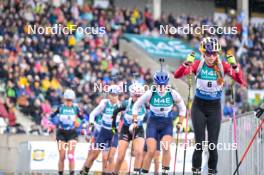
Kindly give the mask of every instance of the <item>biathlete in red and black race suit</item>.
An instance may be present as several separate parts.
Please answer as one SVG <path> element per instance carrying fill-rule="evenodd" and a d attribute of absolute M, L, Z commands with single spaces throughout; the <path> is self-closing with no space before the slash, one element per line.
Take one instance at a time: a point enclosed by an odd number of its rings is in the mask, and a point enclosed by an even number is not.
<path fill-rule="evenodd" d="M 218 38 L 206 37 L 201 42 L 200 47 L 200 51 L 202 55 L 201 60 L 195 60 L 194 54 L 190 54 L 185 62 L 175 71 L 174 76 L 176 78 L 180 78 L 189 74 L 192 73 L 196 76 L 196 80 L 195 95 L 192 105 L 191 112 L 191 116 L 195 134 L 196 148 L 193 154 L 192 163 L 192 168 L 193 174 L 197 175 L 201 174 L 202 152 L 202 142 L 205 141 L 205 130 L 207 127 L 208 135 L 208 144 L 213 144 L 217 145 L 220 130 L 221 120 L 221 103 L 220 101 L 222 94 L 224 86 L 224 76 L 227 75 L 237 82 L 242 86 L 246 86 L 242 70 L 240 66 L 236 61 L 234 56 L 230 54 L 227 54 L 227 62 L 220 59 L 219 54 L 221 50 L 221 47 L 217 39 Z M 208 174 L 212 175 L 217 173 L 217 169 L 218 155 L 217 148 L 213 149 L 209 149 L 209 155 L 208 166 L 209 170 Z"/>

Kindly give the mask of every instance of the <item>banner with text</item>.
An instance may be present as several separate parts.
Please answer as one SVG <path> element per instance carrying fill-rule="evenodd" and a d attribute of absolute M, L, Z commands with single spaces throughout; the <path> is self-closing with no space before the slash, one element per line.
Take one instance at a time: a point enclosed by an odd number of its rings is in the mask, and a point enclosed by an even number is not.
<path fill-rule="evenodd" d="M 186 59 L 187 55 L 194 51 L 196 52 L 196 57 L 200 59 L 200 53 L 198 52 L 187 43 L 179 39 L 163 37 L 153 37 L 141 35 L 131 34 L 124 34 L 123 37 L 130 41 L 134 42 L 137 45 L 143 49 L 149 54 L 154 57 L 161 58 L 173 58 L 182 60 Z"/>

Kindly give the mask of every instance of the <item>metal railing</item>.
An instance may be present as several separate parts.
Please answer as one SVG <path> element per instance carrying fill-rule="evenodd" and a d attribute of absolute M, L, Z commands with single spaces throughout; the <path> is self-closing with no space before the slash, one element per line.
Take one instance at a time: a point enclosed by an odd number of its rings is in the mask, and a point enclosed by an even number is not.
<path fill-rule="evenodd" d="M 239 170 L 239 175 L 263 175 L 264 169 L 264 149 L 263 134 L 263 130 L 261 130 L 249 151 Z M 249 112 L 238 116 L 237 119 L 237 137 L 238 160 L 239 162 L 254 133 L 259 124 L 260 120 L 255 117 L 253 112 Z M 236 168 L 236 155 L 235 150 L 219 150 L 219 161 L 218 165 L 219 175 L 233 175 L 233 173 Z M 221 132 L 219 138 L 219 143 L 225 144 L 225 148 L 230 148 L 234 141 L 234 128 L 231 119 L 227 119 L 222 122 L 221 128 Z"/>

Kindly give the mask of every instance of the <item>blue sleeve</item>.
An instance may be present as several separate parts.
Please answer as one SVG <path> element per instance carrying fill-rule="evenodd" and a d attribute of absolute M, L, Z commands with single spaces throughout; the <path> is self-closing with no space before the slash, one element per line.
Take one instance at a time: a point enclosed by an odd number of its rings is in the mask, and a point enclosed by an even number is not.
<path fill-rule="evenodd" d="M 84 122 L 89 122 L 89 114 L 87 113 L 85 113 L 83 119 Z"/>
<path fill-rule="evenodd" d="M 55 125 L 58 125 L 59 121 L 59 115 L 58 115 L 60 111 L 60 105 L 56 110 L 56 111 L 51 114 L 49 118 L 49 121 Z"/>
<path fill-rule="evenodd" d="M 80 108 L 77 106 L 76 105 L 76 109 L 77 117 L 83 120 L 84 119 L 84 115 L 85 115 L 84 113 L 82 116 Z"/>

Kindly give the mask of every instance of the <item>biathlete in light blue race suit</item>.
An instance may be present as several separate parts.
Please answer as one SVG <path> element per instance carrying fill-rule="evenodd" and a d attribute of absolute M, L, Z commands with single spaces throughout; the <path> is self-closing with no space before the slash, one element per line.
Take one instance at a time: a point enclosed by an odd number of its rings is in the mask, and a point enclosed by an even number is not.
<path fill-rule="evenodd" d="M 88 174 L 91 167 L 94 161 L 98 156 L 101 151 L 103 150 L 103 165 L 107 165 L 103 167 L 103 173 L 111 173 L 113 172 L 114 164 L 114 157 L 118 143 L 118 134 L 113 134 L 112 131 L 112 120 L 113 111 L 117 108 L 119 103 L 118 98 L 119 93 L 120 95 L 120 87 L 116 85 L 111 85 L 108 90 L 109 94 L 108 98 L 106 99 L 101 100 L 100 104 L 91 112 L 90 117 L 90 124 L 94 123 L 95 116 L 102 114 L 102 119 L 101 128 L 99 134 L 96 139 L 95 144 L 94 146 L 97 147 L 90 150 L 87 158 L 83 167 L 81 174 Z"/>
<path fill-rule="evenodd" d="M 82 117 L 80 113 L 80 111 L 77 105 L 72 102 L 75 100 L 75 95 L 74 91 L 70 89 L 66 89 L 63 96 L 64 100 L 64 104 L 60 105 L 55 112 L 51 114 L 50 119 L 51 122 L 57 126 L 56 137 L 57 142 L 58 140 L 59 158 L 59 164 L 58 162 L 59 170 L 59 175 L 62 175 L 64 170 L 64 162 L 66 151 L 66 145 L 68 148 L 68 153 L 67 151 L 69 162 L 70 174 L 73 175 L 74 173 L 74 153 L 78 135 L 77 130 L 77 129 L 82 122 L 81 121 Z"/>
<path fill-rule="evenodd" d="M 168 148 L 162 147 L 163 151 L 162 162 L 162 174 L 168 174 L 170 161 L 170 145 L 172 140 L 173 130 L 173 122 L 172 109 L 175 102 L 178 106 L 181 122 L 186 113 L 186 107 L 182 98 L 179 93 L 172 89 L 167 86 L 169 80 L 169 76 L 167 72 L 159 71 L 154 74 L 154 82 L 156 83 L 157 87 L 154 89 L 146 91 L 136 102 L 133 107 L 134 120 L 137 120 L 137 117 L 140 106 L 148 102 L 150 106 L 150 116 L 147 122 L 146 136 L 147 148 L 147 152 L 144 158 L 143 163 L 141 174 L 148 174 L 150 164 L 155 154 L 158 137 L 158 135 L 163 143 L 168 143 Z"/>

